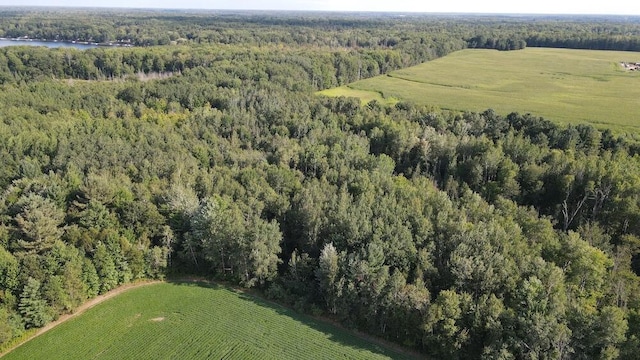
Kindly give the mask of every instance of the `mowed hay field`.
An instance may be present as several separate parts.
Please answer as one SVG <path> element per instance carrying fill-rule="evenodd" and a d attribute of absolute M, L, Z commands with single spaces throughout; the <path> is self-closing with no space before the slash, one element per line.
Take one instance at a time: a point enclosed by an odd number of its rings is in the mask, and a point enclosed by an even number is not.
<path fill-rule="evenodd" d="M 31 340 L 7 355 L 3 359 L 226 359 L 376 359 L 403 358 L 402 355 L 362 339 L 349 332 L 248 295 L 232 291 L 225 287 L 212 285 L 159 283 L 130 290 L 87 310 L 84 314 L 65 322 L 48 332 Z"/>
<path fill-rule="evenodd" d="M 519 51 L 502 51 L 479 49 L 469 49 L 456 52 L 436 60 L 381 76 L 356 82 L 341 88 L 340 95 L 361 97 L 361 91 L 369 91 L 385 98 L 397 98 L 423 105 L 431 105 L 445 109 L 467 111 L 483 111 L 490 108 L 501 114 L 513 112 L 528 113 L 561 123 L 592 123 L 598 127 L 640 128 L 640 71 L 628 71 L 621 66 L 620 62 L 640 62 L 640 53 L 607 51 L 537 48 L 527 48 Z M 350 94 L 344 89 L 352 89 L 356 91 Z"/>

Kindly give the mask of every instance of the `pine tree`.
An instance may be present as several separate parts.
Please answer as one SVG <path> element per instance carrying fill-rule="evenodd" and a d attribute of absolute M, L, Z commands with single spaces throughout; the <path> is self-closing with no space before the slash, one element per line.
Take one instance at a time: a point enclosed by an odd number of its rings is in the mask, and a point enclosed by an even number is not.
<path fill-rule="evenodd" d="M 37 280 L 31 277 L 30 276 L 27 282 L 23 289 L 18 307 L 25 321 L 27 328 L 41 327 L 51 320 L 51 316 L 49 315 L 46 302 L 41 296 L 40 291 L 41 283 Z"/>

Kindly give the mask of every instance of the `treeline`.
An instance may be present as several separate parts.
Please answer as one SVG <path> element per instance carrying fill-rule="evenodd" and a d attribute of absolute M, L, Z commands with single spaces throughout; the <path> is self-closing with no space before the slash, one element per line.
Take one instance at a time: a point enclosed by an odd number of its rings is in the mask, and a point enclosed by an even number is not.
<path fill-rule="evenodd" d="M 16 38 L 23 37 L 38 39 L 129 44 L 139 46 L 194 44 L 240 44 L 256 46 L 275 45 L 340 48 L 389 49 L 397 51 L 413 65 L 465 47 L 516 50 L 527 46 L 635 51 L 639 51 L 640 23 L 639 18 L 616 16 L 546 16 L 448 15 L 422 14 L 399 17 L 395 14 L 362 14 L 352 13 L 338 14 L 298 12 L 168 11 L 133 10 L 125 15 L 118 10 L 67 9 L 63 12 L 52 9 L 23 9 L 7 8 L 0 16 L 0 37 Z"/>
<path fill-rule="evenodd" d="M 17 10 L 4 12 L 0 17 L 0 37 L 15 38 L 24 37 L 38 39 L 108 43 L 120 43 L 142 46 L 194 44 L 242 44 L 246 46 L 268 46 L 279 45 L 311 47 L 324 47 L 334 49 L 380 49 L 397 50 L 406 60 L 416 64 L 463 48 L 465 44 L 453 22 L 438 17 L 398 22 L 395 16 L 363 16 L 316 13 L 224 12 L 150 11 L 133 11 L 124 15 L 117 10 L 109 11 L 71 10 L 63 12 L 52 10 Z M 442 33 L 443 26 L 451 26 L 452 33 Z"/>
<path fill-rule="evenodd" d="M 494 49 L 502 51 L 513 50 L 520 50 L 526 48 L 527 44 L 526 40 L 519 38 L 488 38 L 484 35 L 478 35 L 468 40 L 467 45 L 470 48 L 477 48 Z"/>
<path fill-rule="evenodd" d="M 603 16 L 521 16 L 523 17 L 500 18 L 491 20 L 486 18 L 477 22 L 477 26 L 472 27 L 472 32 L 465 37 L 470 48 L 488 48 L 502 50 L 516 50 L 526 46 L 537 47 L 630 51 L 640 51 L 640 18 L 634 17 L 611 16 L 607 17 Z"/>
<path fill-rule="evenodd" d="M 349 49 L 332 51 L 328 49 L 310 49 L 267 47 L 249 51 L 244 46 L 230 45 L 223 46 L 171 47 L 112 49 L 99 48 L 88 50 L 82 50 L 66 48 L 50 49 L 26 46 L 15 46 L 0 48 L 0 83 L 12 83 L 24 81 L 51 79 L 108 80 L 124 80 L 130 77 L 148 78 L 147 75 L 162 77 L 200 67 L 213 68 L 219 72 L 227 72 L 230 77 L 225 77 L 223 81 L 271 80 L 275 77 L 289 77 L 292 84 L 297 83 L 304 89 L 310 85 L 314 90 L 324 89 L 379 75 L 410 65 L 419 60 L 403 57 L 402 53 L 390 50 Z M 246 70 L 236 65 L 241 63 L 250 68 Z M 294 74 L 288 74 L 292 67 L 296 69 Z M 428 56 L 419 61 L 432 59 Z"/>
<path fill-rule="evenodd" d="M 640 39 L 638 36 L 620 35 L 615 36 L 596 34 L 587 34 L 583 37 L 567 36 L 558 36 L 554 34 L 539 34 L 529 37 L 526 41 L 529 46 L 559 48 L 585 49 L 602 50 L 631 51 L 637 52 L 640 51 Z"/>

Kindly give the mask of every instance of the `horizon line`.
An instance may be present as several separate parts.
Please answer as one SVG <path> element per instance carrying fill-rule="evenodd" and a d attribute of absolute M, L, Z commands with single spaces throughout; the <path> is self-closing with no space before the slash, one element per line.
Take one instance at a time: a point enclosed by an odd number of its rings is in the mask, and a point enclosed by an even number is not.
<path fill-rule="evenodd" d="M 264 9 L 258 8 L 254 9 L 222 8 L 202 8 L 156 7 L 137 7 L 115 6 L 107 6 L 93 5 L 89 6 L 81 5 L 0 5 L 0 8 L 27 8 L 32 9 L 36 8 L 45 9 L 72 9 L 85 10 L 89 9 L 104 10 L 135 10 L 158 11 L 195 11 L 248 12 L 278 12 L 301 13 L 321 13 L 344 14 L 387 14 L 410 15 L 460 15 L 483 16 L 578 16 L 594 17 L 603 16 L 628 17 L 640 17 L 640 14 L 600 13 L 555 13 L 533 12 L 457 12 L 439 11 L 427 12 L 423 11 L 371 10 L 338 10 L 316 9 Z"/>

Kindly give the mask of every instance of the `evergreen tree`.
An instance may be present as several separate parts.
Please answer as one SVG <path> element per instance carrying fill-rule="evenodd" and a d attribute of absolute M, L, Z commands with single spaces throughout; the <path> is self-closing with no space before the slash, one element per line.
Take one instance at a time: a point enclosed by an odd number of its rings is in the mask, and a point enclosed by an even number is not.
<path fill-rule="evenodd" d="M 40 292 L 41 283 L 33 278 L 29 277 L 27 282 L 24 287 L 20 297 L 20 301 L 18 305 L 18 308 L 25 322 L 27 328 L 40 327 L 52 320 L 47 305 Z"/>
<path fill-rule="evenodd" d="M 55 242 L 62 235 L 63 231 L 60 227 L 64 218 L 64 212 L 55 205 L 52 201 L 37 194 L 31 194 L 20 199 L 18 203 L 21 208 L 21 212 L 15 216 L 16 222 L 23 236 L 18 242 L 19 249 L 29 252 L 41 253 L 51 248 Z"/>

